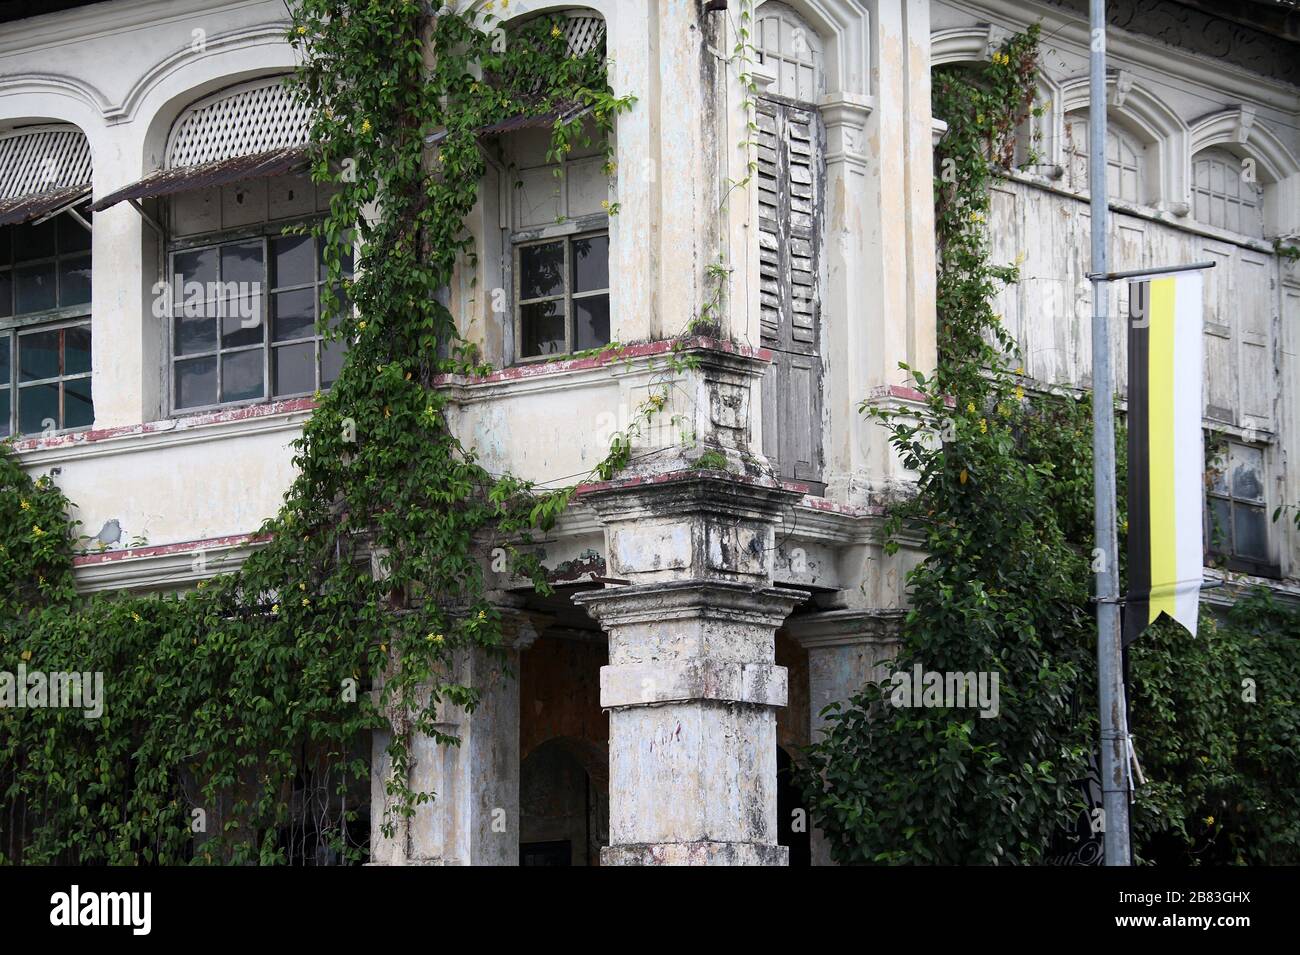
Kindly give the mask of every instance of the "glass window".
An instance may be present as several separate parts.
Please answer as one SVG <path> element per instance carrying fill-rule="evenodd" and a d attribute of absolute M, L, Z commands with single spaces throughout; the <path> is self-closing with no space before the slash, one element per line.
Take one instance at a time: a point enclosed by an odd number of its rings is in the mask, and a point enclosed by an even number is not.
<path fill-rule="evenodd" d="M 38 223 L 23 223 L 0 228 L 0 436 L 40 434 L 92 426 L 94 417 L 91 387 L 91 277 L 90 232 L 74 215 L 66 213 Z M 92 217 L 85 205 L 76 212 L 88 224 Z"/>
<path fill-rule="evenodd" d="M 91 373 L 91 329 L 88 320 L 74 324 L 29 326 L 0 331 L 0 436 L 47 434 L 62 430 L 90 427 L 94 420 Z"/>
<path fill-rule="evenodd" d="M 607 232 L 527 243 L 516 249 L 516 277 L 519 355 L 526 359 L 593 349 L 610 342 L 609 268 L 609 241 Z"/>
<path fill-rule="evenodd" d="M 317 328 L 325 307 L 327 272 L 320 240 L 310 235 L 283 235 L 279 227 L 268 227 L 266 235 L 235 239 L 214 238 L 209 245 L 174 250 L 171 257 L 173 284 L 172 335 L 172 409 L 178 411 L 307 395 L 333 384 L 341 368 L 344 343 L 322 341 Z M 351 245 L 342 254 L 344 274 L 352 274 Z M 342 301 L 342 289 L 332 291 Z"/>
<path fill-rule="evenodd" d="M 342 343 L 323 343 L 317 329 L 325 301 L 325 268 L 314 236 L 271 234 L 172 253 L 173 295 L 172 324 L 172 400 L 175 411 L 306 395 L 333 384 L 342 363 Z M 344 255 L 343 268 L 351 274 L 351 255 Z"/>
<path fill-rule="evenodd" d="M 1231 442 L 1210 464 L 1206 519 L 1209 556 L 1225 562 L 1230 570 L 1272 576 L 1277 572 L 1270 559 L 1268 532 L 1270 522 L 1267 507 L 1264 448 Z"/>

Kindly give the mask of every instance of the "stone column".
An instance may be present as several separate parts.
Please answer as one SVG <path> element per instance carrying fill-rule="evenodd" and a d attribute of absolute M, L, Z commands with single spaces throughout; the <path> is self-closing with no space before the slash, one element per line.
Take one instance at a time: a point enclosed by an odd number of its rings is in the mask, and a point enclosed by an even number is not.
<path fill-rule="evenodd" d="M 857 609 L 830 611 L 793 617 L 787 622 L 784 630 L 808 651 L 810 738 L 814 743 L 820 739 L 825 722 L 820 712 L 830 704 L 849 700 L 868 679 L 882 679 L 885 675 L 885 664 L 897 654 L 903 610 Z M 832 865 L 827 840 L 819 829 L 813 828 L 811 843 L 813 865 Z"/>
<path fill-rule="evenodd" d="M 786 865 L 789 851 L 777 844 L 775 708 L 786 703 L 786 670 L 774 664 L 774 633 L 791 609 L 808 595 L 770 585 L 775 524 L 781 510 L 797 497 L 769 480 L 711 471 L 683 471 L 646 482 L 637 479 L 584 496 L 605 525 L 609 575 L 627 582 L 575 597 L 609 634 L 610 662 L 601 672 L 601 704 L 610 710 L 610 845 L 602 854 L 603 864 L 719 864 Z"/>
<path fill-rule="evenodd" d="M 518 865 L 519 842 L 519 654 L 536 640 L 539 633 L 528 616 L 510 608 L 505 610 L 507 647 L 504 656 L 476 648 L 458 654 L 453 664 L 454 680 L 481 689 L 482 698 L 473 712 L 445 703 L 439 707 L 438 731 L 457 738 L 459 745 L 445 745 L 424 734 L 412 734 L 408 785 L 417 792 L 433 792 L 433 799 L 416 807 L 413 817 L 393 816 L 394 832 L 390 838 L 383 835 L 384 810 L 393 800 L 385 791 L 393 769 L 386 751 L 392 731 L 377 731 L 373 736 L 371 845 L 372 865 Z"/>

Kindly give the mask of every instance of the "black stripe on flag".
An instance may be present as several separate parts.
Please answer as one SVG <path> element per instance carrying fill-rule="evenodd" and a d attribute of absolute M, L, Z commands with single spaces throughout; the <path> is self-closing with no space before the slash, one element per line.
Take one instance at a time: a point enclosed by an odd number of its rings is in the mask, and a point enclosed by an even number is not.
<path fill-rule="evenodd" d="M 1149 419 L 1149 373 L 1150 285 L 1146 281 L 1130 283 L 1129 310 L 1130 314 L 1128 344 L 1129 385 L 1128 389 L 1127 536 L 1127 567 L 1128 579 L 1127 598 L 1123 615 L 1123 645 L 1128 647 L 1147 627 L 1151 584 Z"/>

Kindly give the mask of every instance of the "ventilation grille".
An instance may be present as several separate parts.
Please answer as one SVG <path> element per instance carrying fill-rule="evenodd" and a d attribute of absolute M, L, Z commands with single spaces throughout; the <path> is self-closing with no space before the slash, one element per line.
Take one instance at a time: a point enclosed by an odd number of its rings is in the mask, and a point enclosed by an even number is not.
<path fill-rule="evenodd" d="M 0 199 L 17 198 L 74 186 L 90 185 L 92 176 L 91 154 L 85 136 L 78 130 L 63 129 L 25 132 L 0 138 Z"/>
<path fill-rule="evenodd" d="M 581 57 L 605 42 L 606 24 L 600 17 L 578 15 L 569 17 L 564 29 L 569 52 L 573 56 Z"/>
<path fill-rule="evenodd" d="M 170 168 L 201 165 L 210 162 L 302 145 L 307 142 L 311 119 L 311 109 L 296 98 L 280 79 L 221 93 L 188 109 L 175 124 L 167 153 L 166 166 Z"/>

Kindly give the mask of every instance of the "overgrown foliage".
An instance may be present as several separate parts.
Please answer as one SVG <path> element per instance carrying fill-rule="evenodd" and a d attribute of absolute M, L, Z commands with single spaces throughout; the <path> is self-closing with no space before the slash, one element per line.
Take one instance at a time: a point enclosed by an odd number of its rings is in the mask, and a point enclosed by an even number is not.
<path fill-rule="evenodd" d="M 303 58 L 295 86 L 313 110 L 314 179 L 338 186 L 325 219 L 312 228 L 324 239 L 331 288 L 322 330 L 350 344 L 345 366 L 296 441 L 297 476 L 279 513 L 260 529 L 267 540 L 235 571 L 181 595 L 77 598 L 73 584 L 68 503 L 48 478 L 33 482 L 6 449 L 0 459 L 0 671 L 101 671 L 111 699 L 102 719 L 59 708 L 0 709 L 0 861 L 132 864 L 159 862 L 315 861 L 321 852 L 355 860 L 369 829 L 358 813 L 370 753 L 356 748 L 367 730 L 392 725 L 389 832 L 432 795 L 407 789 L 408 741 L 415 731 L 452 744 L 435 720 L 440 704 L 474 708 L 480 693 L 457 679 L 455 661 L 466 652 L 499 653 L 502 621 L 484 589 L 483 559 L 490 547 L 504 548 L 515 571 L 546 591 L 545 572 L 521 545 L 560 515 L 573 489 L 542 493 L 517 478 L 493 476 L 450 430 L 440 375 L 484 370 L 439 297 L 457 268 L 473 268 L 473 249 L 464 227 L 485 170 L 478 131 L 511 116 L 554 116 L 550 158 L 558 160 L 585 137 L 603 136 L 630 102 L 609 90 L 603 46 L 571 55 L 559 20 L 543 16 L 505 32 L 490 9 L 474 13 L 405 0 L 387 4 L 296 0 L 291 38 Z M 626 461 L 631 443 L 619 439 L 594 474 L 606 478 Z M 341 247 L 356 240 L 360 253 L 355 280 L 346 277 Z"/>
<path fill-rule="evenodd" d="M 1014 134 L 1034 108 L 1038 29 L 1007 40 L 987 65 L 935 70 L 933 113 L 949 123 L 936 160 L 939 362 L 933 376 L 911 371 L 922 397 L 918 408 L 863 408 L 889 430 L 891 444 L 918 478 L 915 496 L 893 506 L 888 524 L 892 552 L 903 533 L 919 534 L 926 558 L 908 577 L 910 600 L 897 659 L 846 704 L 831 707 L 824 738 L 811 748 L 803 785 L 813 815 L 840 863 L 1036 863 L 1046 860 L 1057 836 L 1090 817 L 1082 786 L 1096 745 L 1095 629 L 1091 610 L 1092 460 L 1089 401 L 1062 394 L 1026 395 L 1012 340 L 992 306 L 998 289 L 1016 279 L 1016 267 L 991 263 L 987 233 L 991 179 L 1014 157 Z M 1148 862 L 1293 861 L 1300 857 L 1297 820 L 1296 640 L 1300 616 L 1257 595 L 1241 602 L 1221 621 L 1205 613 L 1200 639 L 1162 621 L 1133 648 L 1130 701 L 1136 746 L 1149 782 L 1138 790 L 1133 829 L 1136 856 Z M 999 697 L 996 717 L 958 706 L 894 706 L 892 673 L 911 673 L 917 665 L 925 672 L 997 674 Z M 1243 699 L 1244 679 L 1255 680 L 1255 703 Z"/>

